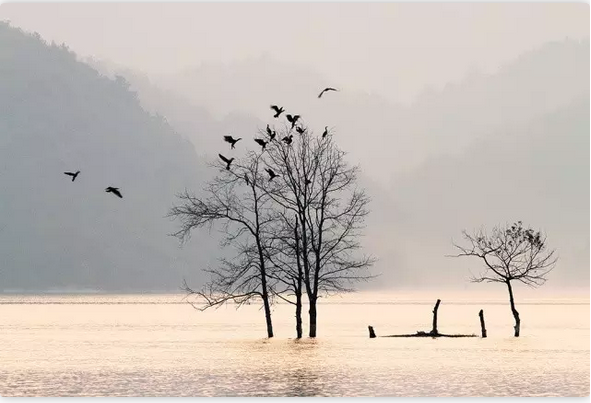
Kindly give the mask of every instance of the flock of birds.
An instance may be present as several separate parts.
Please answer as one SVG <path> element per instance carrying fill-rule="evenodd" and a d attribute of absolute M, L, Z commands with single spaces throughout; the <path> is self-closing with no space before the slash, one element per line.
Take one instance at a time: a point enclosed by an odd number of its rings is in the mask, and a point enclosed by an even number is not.
<path fill-rule="evenodd" d="M 260 145 L 263 151 L 268 143 L 275 140 L 276 135 L 276 131 L 270 128 L 269 124 L 266 125 L 266 133 L 268 136 L 268 140 L 257 138 L 253 140 Z M 291 130 L 295 129 L 297 133 L 302 134 L 306 131 L 302 126 L 296 126 L 298 121 L 302 117 L 299 115 L 286 114 L 285 116 L 288 122 L 291 123 Z M 237 142 L 243 139 L 241 138 L 234 138 L 230 135 L 223 136 L 223 140 L 231 145 L 231 149 L 234 149 Z M 285 110 L 284 108 L 276 105 L 271 105 L 270 107 L 274 112 L 273 118 L 277 119 Z M 228 158 L 220 153 L 218 156 L 226 165 L 226 169 L 230 171 L 231 165 L 235 158 Z M 280 140 L 284 142 L 288 145 L 292 144 L 293 139 L 293 134 L 289 134 Z M 272 169 L 266 167 L 265 171 L 269 174 L 269 180 L 272 180 L 278 176 Z M 319 93 L 318 98 L 321 98 L 324 93 L 331 91 L 338 91 L 338 89 L 330 87 L 327 87 Z M 328 135 L 328 127 L 326 125 L 321 137 L 324 138 Z M 250 185 L 250 181 L 246 175 L 245 180 L 248 185 Z"/>
<path fill-rule="evenodd" d="M 108 193 L 112 193 L 120 198 L 124 198 L 123 197 L 119 189 L 119 188 L 109 186 L 104 190 Z M 80 173 L 79 169 L 78 171 L 74 172 L 64 172 L 64 174 L 69 176 L 72 178 L 71 181 L 74 182 Z"/>
<path fill-rule="evenodd" d="M 263 151 L 270 141 L 275 141 L 276 133 L 267 123 L 266 132 L 269 138 L 267 141 L 257 138 L 253 140 L 261 146 Z M 295 129 L 299 134 L 303 134 L 306 130 L 301 126 L 296 126 L 297 122 L 302 116 L 298 115 L 285 114 L 286 118 L 291 125 L 291 130 Z M 123 198 L 119 188 L 110 186 L 105 189 L 105 192 L 110 193 L 120 198 Z M 234 149 L 237 142 L 243 138 L 234 139 L 231 135 L 227 135 L 222 138 L 231 145 L 231 149 Z M 275 112 L 273 117 L 278 118 L 286 110 L 283 108 L 276 105 L 271 105 L 270 108 Z M 218 154 L 220 158 L 226 165 L 226 169 L 230 170 L 231 165 L 235 158 L 228 158 L 221 154 Z M 64 172 L 64 174 L 71 177 L 71 181 L 74 182 L 80 173 L 79 170 L 75 172 Z M 288 145 L 292 143 L 294 135 L 290 134 L 280 139 Z M 272 180 L 278 176 L 272 169 L 266 167 L 266 171 L 269 175 L 269 180 Z M 339 91 L 336 89 L 331 87 L 327 87 L 319 93 L 318 98 L 321 98 L 324 93 L 331 91 Z M 325 138 L 328 134 L 328 128 L 326 125 L 321 138 Z M 250 181 L 246 175 L 245 180 L 248 185 L 250 185 Z"/>

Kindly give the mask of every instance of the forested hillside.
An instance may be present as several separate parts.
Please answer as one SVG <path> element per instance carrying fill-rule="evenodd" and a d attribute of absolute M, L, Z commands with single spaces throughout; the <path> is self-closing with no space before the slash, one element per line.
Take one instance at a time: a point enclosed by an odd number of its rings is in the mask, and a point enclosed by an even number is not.
<path fill-rule="evenodd" d="M 202 252 L 216 242 L 206 238 L 192 248 L 179 249 L 177 240 L 167 236 L 175 226 L 165 217 L 177 194 L 186 187 L 196 188 L 202 179 L 203 169 L 191 144 L 182 138 L 162 119 L 145 112 L 124 79 L 111 80 L 77 59 L 66 47 L 46 43 L 37 35 L 29 35 L 2 22 L 0 26 L 0 289 L 9 290 L 69 289 L 118 290 L 177 290 L 184 276 L 193 277 L 201 272 L 196 268 L 207 259 Z M 107 186 L 120 187 L 123 200 L 104 192 Z M 74 183 L 62 172 L 81 170 Z"/>

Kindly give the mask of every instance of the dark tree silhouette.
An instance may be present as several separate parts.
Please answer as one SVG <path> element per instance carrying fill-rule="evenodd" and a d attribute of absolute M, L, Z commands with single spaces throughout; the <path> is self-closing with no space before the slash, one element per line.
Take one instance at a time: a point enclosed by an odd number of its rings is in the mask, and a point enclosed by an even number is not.
<path fill-rule="evenodd" d="M 269 275 L 275 280 L 273 290 L 274 295 L 283 301 L 294 305 L 296 309 L 295 315 L 296 321 L 296 337 L 301 338 L 303 333 L 302 324 L 302 303 L 304 275 L 300 255 L 300 248 L 301 242 L 299 233 L 297 216 L 290 219 L 290 211 L 285 209 L 276 213 L 272 234 L 267 249 L 267 257 L 273 268 Z"/>
<path fill-rule="evenodd" d="M 303 281 L 310 307 L 309 314 L 310 324 L 309 333 L 310 337 L 317 337 L 317 302 L 320 295 L 324 293 L 350 291 L 352 283 L 370 278 L 370 274 L 366 271 L 374 262 L 373 258 L 359 254 L 361 233 L 364 220 L 369 212 L 367 208 L 369 199 L 363 190 L 357 188 L 356 184 L 358 168 L 349 166 L 345 159 L 345 155 L 330 138 L 323 139 L 307 129 L 292 145 L 278 142 L 267 148 L 265 163 L 279 175 L 279 180 L 262 184 L 265 190 L 279 207 L 296 215 L 299 241 L 294 244 L 298 246 L 300 263 L 303 270 Z"/>
<path fill-rule="evenodd" d="M 174 235 L 183 242 L 187 241 L 194 229 L 208 225 L 221 224 L 221 230 L 224 235 L 222 246 L 236 248 L 237 254 L 234 259 L 222 259 L 220 267 L 206 270 L 211 274 L 211 281 L 198 291 L 191 289 L 185 282 L 184 289 L 189 295 L 195 295 L 205 300 L 205 304 L 201 309 L 220 306 L 228 302 L 235 302 L 239 306 L 250 301 L 254 298 L 260 297 L 263 303 L 268 337 L 273 337 L 273 331 L 270 306 L 272 296 L 266 257 L 266 229 L 273 221 L 271 206 L 271 199 L 260 190 L 259 182 L 264 180 L 260 156 L 250 151 L 243 164 L 235 164 L 234 169 L 230 171 L 218 165 L 220 172 L 204 190 L 208 197 L 200 198 L 186 191 L 178 196 L 181 203 L 170 210 L 169 217 L 180 220 L 180 229 Z"/>
<path fill-rule="evenodd" d="M 541 232 L 523 226 L 522 221 L 504 227 L 496 226 L 489 234 L 483 230 L 477 231 L 472 235 L 463 230 L 463 236 L 468 246 L 453 245 L 461 252 L 455 257 L 466 256 L 480 257 L 484 264 L 484 272 L 471 278 L 475 282 L 497 282 L 507 284 L 511 309 L 515 321 L 514 336 L 519 338 L 521 320 L 515 305 L 513 290 L 511 282 L 516 281 L 532 287 L 540 286 L 545 283 L 547 274 L 553 269 L 557 261 L 554 250 L 548 250 L 546 242 L 546 236 Z"/>

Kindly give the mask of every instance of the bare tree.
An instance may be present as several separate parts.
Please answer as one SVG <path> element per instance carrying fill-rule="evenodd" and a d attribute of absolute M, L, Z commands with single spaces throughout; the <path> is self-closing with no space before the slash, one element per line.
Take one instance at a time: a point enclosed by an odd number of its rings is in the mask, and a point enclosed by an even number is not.
<path fill-rule="evenodd" d="M 482 230 L 469 234 L 463 230 L 463 236 L 469 245 L 465 246 L 453 245 L 461 252 L 455 257 L 464 256 L 472 256 L 480 258 L 484 263 L 484 271 L 471 279 L 475 282 L 497 282 L 506 284 L 508 289 L 511 309 L 515 321 L 514 336 L 519 338 L 521 321 L 519 314 L 515 307 L 513 291 L 511 281 L 517 281 L 532 287 L 536 287 L 545 283 L 547 274 L 553 269 L 557 260 L 555 256 L 555 250 L 548 250 L 546 243 L 546 236 L 539 231 L 535 231 L 530 228 L 524 228 L 522 222 L 518 221 L 510 226 L 500 227 L 494 227 L 490 234 Z"/>
<path fill-rule="evenodd" d="M 373 258 L 359 253 L 364 220 L 368 213 L 369 197 L 357 185 L 358 168 L 350 166 L 346 161 L 344 152 L 338 148 L 332 136 L 315 136 L 307 127 L 300 125 L 296 135 L 288 125 L 278 136 L 281 140 L 293 135 L 293 141 L 274 141 L 268 145 L 264 154 L 264 162 L 279 177 L 261 184 L 264 190 L 276 204 L 277 208 L 295 214 L 297 218 L 297 253 L 303 274 L 303 281 L 309 304 L 309 337 L 317 337 L 317 301 L 321 294 L 351 291 L 353 283 L 373 277 L 366 271 L 374 262 Z"/>
<path fill-rule="evenodd" d="M 268 337 L 273 337 L 273 331 L 270 308 L 272 295 L 266 256 L 266 229 L 273 221 L 271 199 L 260 189 L 259 182 L 265 180 L 263 175 L 260 155 L 250 151 L 242 164 L 235 161 L 230 169 L 227 163 L 218 165 L 219 173 L 205 189 L 206 198 L 197 197 L 186 191 L 178 196 L 181 203 L 171 209 L 169 216 L 180 221 L 180 229 L 174 234 L 185 243 L 194 229 L 217 223 L 221 224 L 221 230 L 224 235 L 222 243 L 224 247 L 233 247 L 237 253 L 234 259 L 222 259 L 220 268 L 207 270 L 211 275 L 211 280 L 199 291 L 192 290 L 185 282 L 184 289 L 190 295 L 195 295 L 205 300 L 205 304 L 202 309 L 219 306 L 231 301 L 241 305 L 250 301 L 254 298 L 260 297 L 263 303 Z"/>

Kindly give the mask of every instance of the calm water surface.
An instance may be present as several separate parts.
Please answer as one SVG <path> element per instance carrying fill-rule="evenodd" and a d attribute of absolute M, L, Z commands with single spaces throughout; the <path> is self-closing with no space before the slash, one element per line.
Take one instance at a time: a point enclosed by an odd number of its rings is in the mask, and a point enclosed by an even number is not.
<path fill-rule="evenodd" d="M 319 311 L 319 338 L 294 340 L 294 315 L 292 306 L 278 304 L 274 311 L 276 339 L 265 340 L 263 316 L 258 306 L 247 306 L 237 310 L 231 307 L 205 312 L 196 311 L 178 295 L 150 296 L 0 296 L 0 393 L 4 396 L 580 396 L 589 395 L 589 301 L 572 300 L 525 302 L 518 306 L 523 321 L 521 338 L 512 338 L 512 317 L 505 301 L 472 303 L 444 299 L 439 310 L 439 331 L 445 333 L 479 333 L 478 310 L 484 309 L 490 338 L 434 339 L 368 338 L 367 325 L 372 324 L 379 335 L 430 330 L 433 301 L 404 299 L 390 295 L 357 294 L 323 301 Z"/>

